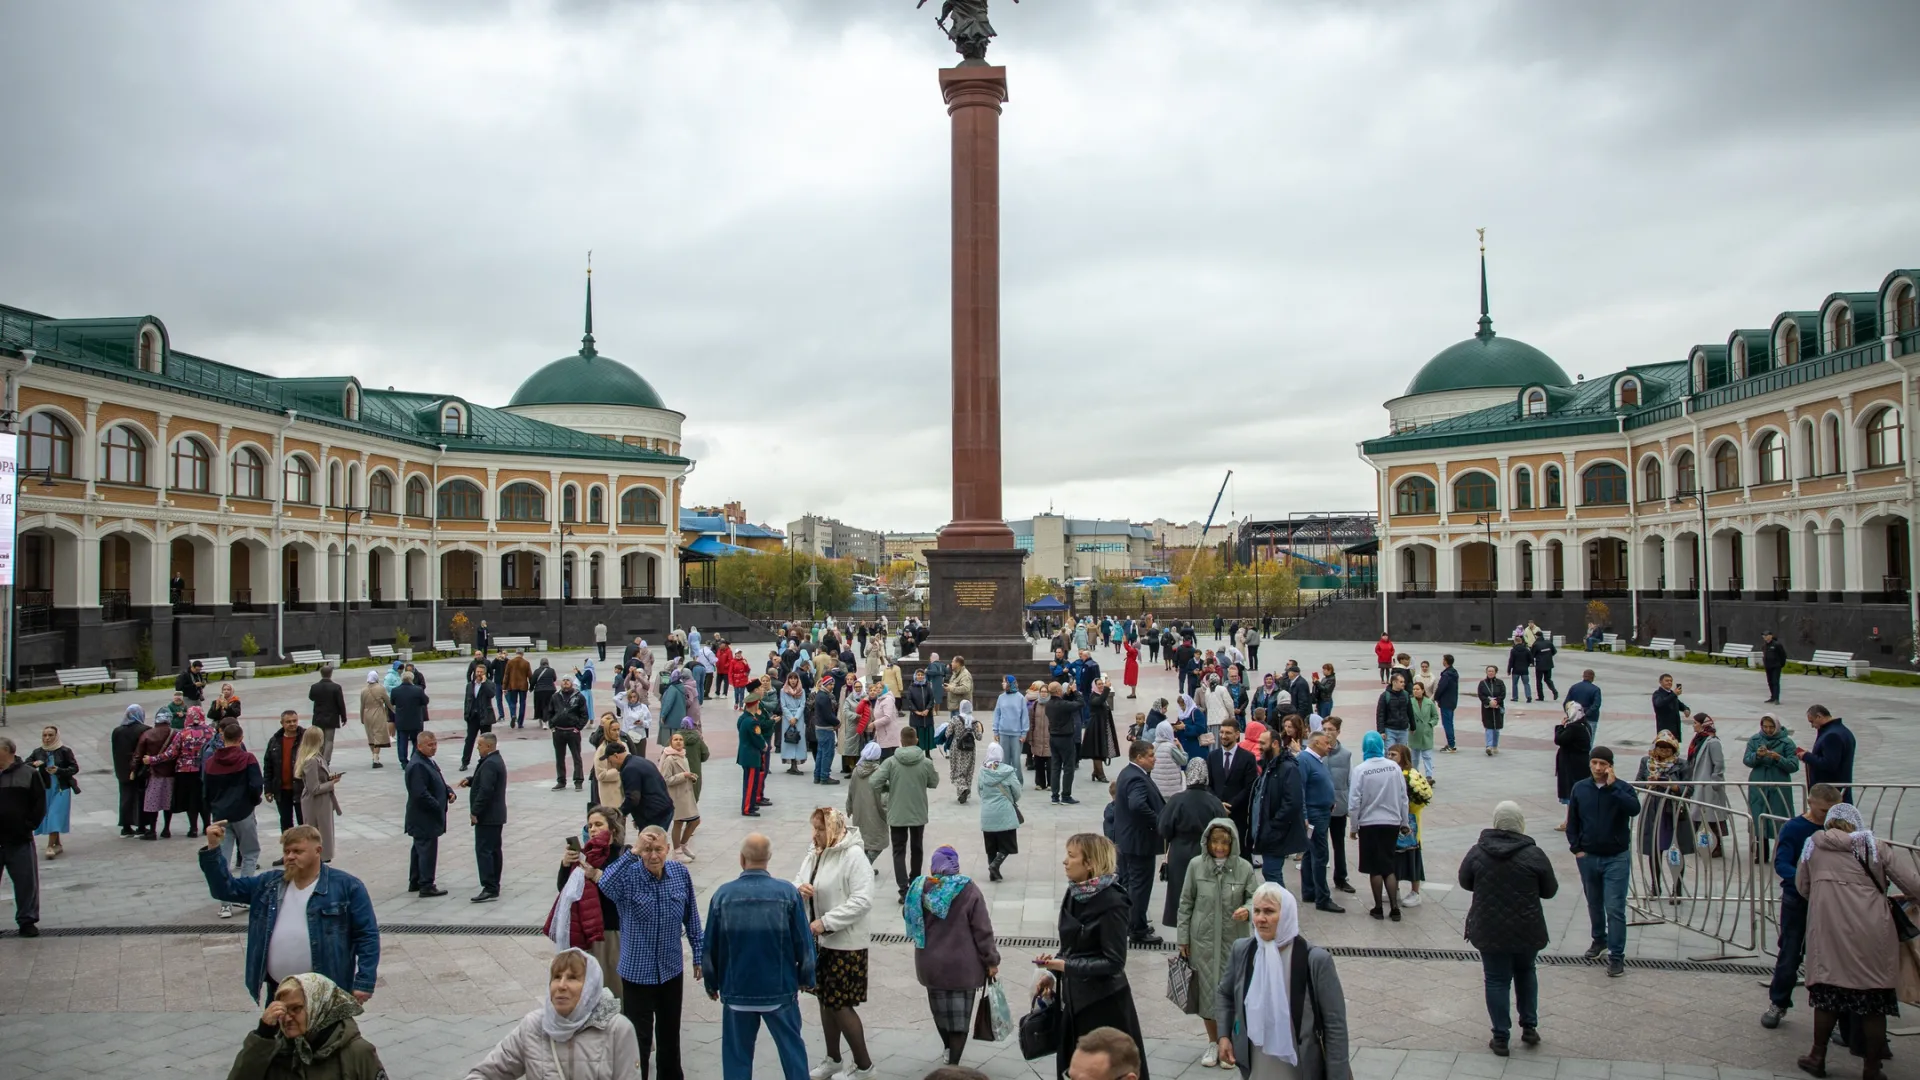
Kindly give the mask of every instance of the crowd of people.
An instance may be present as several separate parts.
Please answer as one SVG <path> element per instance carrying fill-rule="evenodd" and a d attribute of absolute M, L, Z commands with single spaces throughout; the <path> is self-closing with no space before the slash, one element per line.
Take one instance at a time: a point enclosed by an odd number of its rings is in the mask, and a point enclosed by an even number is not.
<path fill-rule="evenodd" d="M 589 792 L 580 829 L 557 857 L 549 994 L 469 1076 L 682 1076 L 680 1032 L 687 975 L 723 1004 L 724 1075 L 746 1077 L 763 1022 L 790 1080 L 876 1077 L 863 1023 L 879 854 L 889 852 L 899 917 L 949 1065 L 957 1066 L 985 997 L 1004 993 L 989 900 L 952 845 L 927 836 L 937 791 L 977 807 L 989 887 L 1019 850 L 1029 791 L 1072 806 L 1082 766 L 1109 791 L 1101 829 L 1065 841 L 1058 951 L 1041 955 L 1031 996 L 1063 1076 L 1088 1063 L 1148 1076 L 1125 955 L 1170 930 L 1192 983 L 1184 1006 L 1206 1029 L 1202 1063 L 1260 1076 L 1343 1077 L 1348 1053 L 1344 1002 L 1333 957 L 1300 935 L 1301 904 L 1338 916 L 1364 874 L 1371 918 L 1399 922 L 1422 901 L 1422 816 L 1440 788 L 1435 755 L 1455 752 L 1461 680 L 1452 655 L 1417 663 L 1384 635 L 1375 646 L 1381 685 L 1355 758 L 1334 703 L 1335 668 L 1287 661 L 1253 681 L 1262 629 L 1215 620 L 1213 648 L 1193 625 L 1108 617 L 1052 627 L 1050 678 L 1021 687 L 1010 677 L 977 716 L 974 676 L 962 655 L 903 664 L 923 644 L 924 625 L 783 626 L 760 665 L 722 638 L 674 632 L 662 664 L 638 637 L 614 666 L 598 712 L 594 657 L 566 672 L 481 644 L 468 663 L 459 709 L 467 730 L 457 784 L 441 773 L 423 673 L 405 661 L 369 673 L 358 698 L 374 769 L 391 746 L 403 772 L 410 892 L 439 898 L 439 843 L 464 792 L 482 904 L 500 897 L 507 777 L 493 728 L 534 724 L 551 732 L 558 791 Z M 1775 1028 L 1787 1013 L 1803 957 L 1816 1046 L 1800 1066 L 1820 1076 L 1836 1029 L 1878 1073 L 1893 996 L 1894 919 L 1865 892 L 1919 888 L 1850 803 L 1854 739 L 1841 720 L 1813 705 L 1806 747 L 1771 713 L 1732 755 L 1752 776 L 1743 808 L 1724 795 L 1729 763 L 1713 717 L 1689 709 L 1669 674 L 1650 694 L 1655 740 L 1628 781 L 1599 737 L 1602 694 L 1591 669 L 1562 694 L 1552 678 L 1552 636 L 1517 627 L 1505 672 L 1490 664 L 1476 686 L 1488 757 L 1496 756 L 1510 701 L 1558 700 L 1553 781 L 1591 922 L 1589 957 L 1624 975 L 1627 889 L 1637 857 L 1655 895 L 1677 904 L 1690 887 L 1676 852 L 1771 862 L 1781 888 L 1780 959 L 1763 1024 Z M 365 885 L 334 866 L 333 817 L 350 785 L 332 763 L 334 734 L 349 720 L 345 693 L 326 667 L 310 689 L 311 718 L 289 709 L 255 755 L 247 746 L 232 685 L 211 696 L 195 664 L 153 715 L 131 705 L 110 738 L 122 837 L 165 840 L 180 814 L 222 918 L 246 911 L 245 987 L 266 1009 L 237 1059 L 234 1076 L 280 1077 L 328 1059 L 341 1076 L 377 1075 L 379 1057 L 352 1021 L 374 990 L 380 942 Z M 1507 1055 L 1516 1011 L 1521 1042 L 1539 1044 L 1537 954 L 1549 943 L 1542 904 L 1559 890 L 1552 865 L 1514 802 L 1501 802 L 1456 874 L 1473 898 L 1465 932 L 1482 957 L 1494 1053 Z M 690 871 L 707 747 L 704 708 L 716 698 L 733 709 L 743 817 L 761 817 L 774 770 L 846 791 L 814 799 L 809 850 L 775 875 L 772 841 L 755 831 L 739 849 L 740 872 L 697 910 Z M 13 880 L 22 935 L 39 920 L 35 836 L 58 859 L 82 764 L 51 724 L 26 759 L 0 736 L 0 866 Z M 1136 696 L 1141 648 L 1177 675 L 1176 701 L 1158 698 L 1125 723 L 1097 653 L 1118 653 L 1128 699 Z M 798 994 L 814 996 L 827 1056 L 807 1064 Z M 279 811 L 279 858 L 261 870 L 260 803 Z M 1751 851 L 1724 850 L 1735 811 L 1751 816 Z M 1805 812 L 1795 816 L 1789 784 L 1809 785 Z"/>

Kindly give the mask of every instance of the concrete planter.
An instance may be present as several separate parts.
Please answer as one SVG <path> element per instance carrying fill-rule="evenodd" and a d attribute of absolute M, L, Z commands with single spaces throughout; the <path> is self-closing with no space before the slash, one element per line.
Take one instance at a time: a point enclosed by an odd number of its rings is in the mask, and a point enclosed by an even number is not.
<path fill-rule="evenodd" d="M 115 690 L 120 691 L 138 691 L 140 679 L 136 671 L 135 673 L 123 673 L 115 676 Z"/>
<path fill-rule="evenodd" d="M 1855 659 L 1847 663 L 1847 678 L 1852 679 L 1865 678 L 1872 668 L 1869 662 Z"/>
<path fill-rule="evenodd" d="M 255 676 L 256 662 L 252 661 L 239 661 L 234 664 L 234 672 L 237 678 L 251 678 Z"/>
<path fill-rule="evenodd" d="M 398 658 L 403 661 L 411 662 L 413 658 L 413 650 L 410 648 L 397 648 L 395 651 Z"/>
<path fill-rule="evenodd" d="M 1751 669 L 1759 670 L 1763 669 L 1762 656 L 1761 651 L 1757 650 L 1747 655 L 1747 666 Z"/>
<path fill-rule="evenodd" d="M 341 658 L 339 654 L 332 654 L 330 653 L 323 656 L 324 663 L 337 668 L 341 665 Z"/>
<path fill-rule="evenodd" d="M 548 649 L 548 641 L 543 638 L 535 639 L 534 646 L 536 652 L 546 652 Z"/>

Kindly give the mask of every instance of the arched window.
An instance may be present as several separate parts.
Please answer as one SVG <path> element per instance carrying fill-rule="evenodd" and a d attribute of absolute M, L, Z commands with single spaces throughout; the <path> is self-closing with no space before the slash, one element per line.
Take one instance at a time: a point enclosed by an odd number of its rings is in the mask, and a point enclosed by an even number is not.
<path fill-rule="evenodd" d="M 1623 504 L 1628 501 L 1626 472 L 1619 465 L 1603 462 L 1591 466 L 1582 473 L 1583 492 L 1582 505 L 1608 505 Z"/>
<path fill-rule="evenodd" d="M 562 522 L 574 522 L 578 520 L 577 512 L 578 490 L 576 486 L 570 483 L 562 488 Z"/>
<path fill-rule="evenodd" d="M 1824 421 L 1825 435 L 1826 475 L 1836 475 L 1847 471 L 1843 449 L 1840 417 L 1830 414 Z"/>
<path fill-rule="evenodd" d="M 1799 474 L 1802 479 L 1812 478 L 1819 474 L 1814 425 L 1812 419 L 1803 419 L 1798 426 Z"/>
<path fill-rule="evenodd" d="M 443 410 L 441 420 L 441 433 L 446 434 L 460 434 L 463 429 L 463 412 L 458 406 L 448 405 Z"/>
<path fill-rule="evenodd" d="M 438 517 L 442 519 L 465 520 L 484 520 L 483 495 L 479 487 L 467 480 L 455 479 L 443 485 L 438 492 Z"/>
<path fill-rule="evenodd" d="M 1630 378 L 1621 380 L 1618 389 L 1619 405 L 1623 407 L 1637 407 L 1640 403 L 1640 386 L 1637 380 Z"/>
<path fill-rule="evenodd" d="M 1708 368 L 1705 354 L 1696 352 L 1693 359 L 1693 385 L 1695 394 L 1708 390 Z"/>
<path fill-rule="evenodd" d="M 352 507 L 360 489 L 360 466 L 356 463 L 349 463 L 346 470 L 346 484 L 343 505 Z"/>
<path fill-rule="evenodd" d="M 648 488 L 641 487 L 628 490 L 620 498 L 620 519 L 623 524 L 661 524 L 661 504 L 660 495 Z"/>
<path fill-rule="evenodd" d="M 73 434 L 67 424 L 56 415 L 43 411 L 32 415 L 26 423 L 26 469 L 34 471 L 51 469 L 51 476 L 72 478 L 72 456 Z"/>
<path fill-rule="evenodd" d="M 415 517 L 427 517 L 427 485 L 421 477 L 415 476 L 408 480 L 405 490 L 405 515 Z"/>
<path fill-rule="evenodd" d="M 1692 450 L 1681 450 L 1675 459 L 1675 478 L 1674 491 L 1676 495 L 1697 493 L 1699 487 L 1697 473 L 1697 464 Z"/>
<path fill-rule="evenodd" d="M 1395 513 L 1402 515 L 1437 513 L 1436 489 L 1432 481 L 1423 477 L 1406 477 L 1395 486 Z"/>
<path fill-rule="evenodd" d="M 588 522 L 597 524 L 605 522 L 604 493 L 603 488 L 598 485 L 594 485 L 589 488 L 588 507 Z"/>
<path fill-rule="evenodd" d="M 149 327 L 141 329 L 138 346 L 138 366 L 140 371 L 160 373 L 162 368 L 160 338 L 157 332 Z"/>
<path fill-rule="evenodd" d="M 330 506 L 344 506 L 342 487 L 342 468 L 339 460 L 329 462 L 327 475 L 326 504 Z"/>
<path fill-rule="evenodd" d="M 234 497 L 253 499 L 264 499 L 264 461 L 258 453 L 250 448 L 242 447 L 233 454 L 231 465 L 231 482 L 229 494 Z"/>
<path fill-rule="evenodd" d="M 1747 341 L 1743 338 L 1735 340 L 1728 354 L 1728 381 L 1736 381 L 1746 378 L 1749 369 Z"/>
<path fill-rule="evenodd" d="M 1525 416 L 1530 417 L 1544 417 L 1547 413 L 1547 397 L 1544 391 L 1539 389 L 1535 389 L 1528 392 L 1525 399 Z"/>
<path fill-rule="evenodd" d="M 1788 480 L 1786 461 L 1786 443 L 1778 432 L 1769 431 L 1762 434 L 1756 445 L 1758 461 L 1759 483 L 1764 484 L 1779 483 Z"/>
<path fill-rule="evenodd" d="M 1662 498 L 1663 469 L 1659 458 L 1649 457 L 1643 464 L 1640 497 L 1642 501 L 1655 500 Z"/>
<path fill-rule="evenodd" d="M 1876 468 L 1903 464 L 1903 430 L 1900 412 L 1892 407 L 1884 407 L 1873 414 L 1866 424 L 1866 455 L 1868 468 Z"/>
<path fill-rule="evenodd" d="M 143 486 L 147 484 L 147 448 L 141 436 L 126 425 L 114 425 L 102 433 L 100 443 L 101 452 L 100 479 L 105 482 Z"/>
<path fill-rule="evenodd" d="M 344 416 L 350 420 L 359 420 L 359 394 L 357 389 L 353 384 L 348 384 L 345 389 L 343 407 Z"/>
<path fill-rule="evenodd" d="M 172 451 L 172 470 L 171 487 L 190 492 L 210 492 L 210 455 L 206 447 L 197 440 L 187 437 L 183 437 L 175 441 Z"/>
<path fill-rule="evenodd" d="M 383 470 L 377 470 L 369 477 L 368 496 L 368 506 L 370 510 L 380 513 L 391 513 L 393 509 L 393 476 Z"/>
<path fill-rule="evenodd" d="M 1891 297 L 1890 321 L 1897 333 L 1905 333 L 1920 328 L 1920 303 L 1916 303 L 1916 291 L 1913 283 L 1901 282 L 1895 289 Z"/>
<path fill-rule="evenodd" d="M 311 504 L 313 500 L 313 467 L 305 458 L 298 455 L 289 455 L 286 459 L 283 470 L 283 501 L 301 504 Z"/>
<path fill-rule="evenodd" d="M 502 521 L 546 521 L 544 500 L 545 496 L 541 489 L 531 483 L 519 482 L 507 485 L 500 493 L 499 517 Z"/>
<path fill-rule="evenodd" d="M 1776 353 L 1780 367 L 1791 366 L 1799 362 L 1801 345 L 1798 325 L 1789 321 L 1781 328 Z"/>
<path fill-rule="evenodd" d="M 1551 508 L 1563 507 L 1562 475 L 1561 469 L 1554 465 L 1549 465 L 1544 468 L 1543 473 L 1545 488 L 1543 506 Z"/>
<path fill-rule="evenodd" d="M 1829 313 L 1826 328 L 1826 351 L 1830 352 L 1850 348 L 1854 343 L 1854 331 L 1850 307 L 1844 303 L 1834 304 Z"/>
<path fill-rule="evenodd" d="M 1712 465 L 1714 490 L 1726 490 L 1742 486 L 1738 449 L 1730 442 L 1723 442 L 1712 453 Z"/>
<path fill-rule="evenodd" d="M 1461 511 L 1490 511 L 1498 509 L 1497 485 L 1493 477 L 1483 472 L 1470 472 L 1462 475 L 1455 481 L 1455 509 Z"/>
<path fill-rule="evenodd" d="M 1516 470 L 1514 478 L 1514 508 L 1519 509 L 1531 509 L 1533 505 L 1533 479 L 1531 470 L 1527 467 L 1521 466 Z"/>

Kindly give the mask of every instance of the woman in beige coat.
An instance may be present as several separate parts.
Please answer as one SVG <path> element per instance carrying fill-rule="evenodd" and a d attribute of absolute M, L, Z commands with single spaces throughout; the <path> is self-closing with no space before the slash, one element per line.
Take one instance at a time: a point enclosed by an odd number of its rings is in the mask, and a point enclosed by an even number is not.
<path fill-rule="evenodd" d="M 701 821 L 697 798 L 697 775 L 692 770 L 684 739 L 680 732 L 674 732 L 662 750 L 659 766 L 673 803 L 673 826 L 670 834 L 671 856 L 683 862 L 695 861 L 688 842 Z"/>
<path fill-rule="evenodd" d="M 1866 1054 L 1862 1080 L 1880 1080 L 1884 1075 L 1881 1056 L 1886 1046 L 1886 1017 L 1899 1014 L 1896 990 L 1901 949 L 1887 898 L 1889 880 L 1908 896 L 1920 895 L 1920 880 L 1904 857 L 1879 844 L 1854 805 L 1842 802 L 1828 810 L 1824 829 L 1805 841 L 1794 884 L 1808 904 L 1805 980 L 1809 999 L 1815 1011 L 1813 1051 L 1797 1061 L 1801 1069 L 1817 1077 L 1825 1076 L 1825 1057 L 1833 1029 L 1842 1013 L 1850 1016 Z"/>
<path fill-rule="evenodd" d="M 392 704 L 388 693 L 377 670 L 369 670 L 367 677 L 367 684 L 360 694 L 360 717 L 367 739 L 372 759 L 372 768 L 381 768 L 380 751 L 391 744 Z"/>
<path fill-rule="evenodd" d="M 318 728 L 309 728 L 300 743 L 296 760 L 296 774 L 302 782 L 300 804 L 304 823 L 317 829 L 321 836 L 323 862 L 332 862 L 334 855 L 334 815 L 340 810 L 334 790 L 343 774 L 329 772 L 322 754 L 325 733 Z"/>
<path fill-rule="evenodd" d="M 967 667 L 964 657 L 955 656 L 945 686 L 945 706 L 950 713 L 957 711 L 961 702 L 971 700 L 974 687 L 973 675 Z"/>
<path fill-rule="evenodd" d="M 592 758 L 592 771 L 598 797 L 595 805 L 617 807 L 622 807 L 622 789 L 620 772 L 608 759 L 609 747 L 625 743 L 616 717 L 610 712 L 601 717 L 598 745 Z"/>

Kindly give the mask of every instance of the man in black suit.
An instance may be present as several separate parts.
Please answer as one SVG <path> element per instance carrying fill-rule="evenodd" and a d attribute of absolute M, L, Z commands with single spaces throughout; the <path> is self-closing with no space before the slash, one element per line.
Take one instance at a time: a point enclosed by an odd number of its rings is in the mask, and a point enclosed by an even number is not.
<path fill-rule="evenodd" d="M 502 835 L 507 819 L 505 788 L 507 779 L 505 765 L 497 750 L 497 738 L 490 731 L 478 736 L 480 760 L 471 777 L 462 779 L 459 786 L 470 787 L 470 819 L 474 829 L 476 862 L 481 891 L 470 900 L 474 903 L 491 902 L 499 898 L 503 866 Z"/>
<path fill-rule="evenodd" d="M 496 715 L 496 694 L 493 684 L 487 680 L 484 663 L 470 668 L 470 681 L 466 689 L 463 710 L 467 735 L 462 751 L 461 771 L 468 771 L 474 750 L 481 733 L 491 731 Z"/>
<path fill-rule="evenodd" d="M 1288 856 L 1306 852 L 1308 844 L 1303 777 L 1295 756 L 1269 730 L 1261 734 L 1261 772 L 1255 788 L 1251 839 L 1246 850 L 1262 857 L 1261 871 L 1264 879 L 1284 886 L 1284 868 Z"/>
<path fill-rule="evenodd" d="M 1150 773 L 1155 754 L 1152 743 L 1136 739 L 1129 748 L 1129 764 L 1118 773 L 1114 798 L 1113 839 L 1116 847 L 1119 878 L 1127 890 L 1131 904 L 1130 937 L 1135 944 L 1158 944 L 1162 939 L 1151 929 L 1147 918 L 1156 858 L 1164 846 L 1158 831 L 1158 820 L 1165 800 L 1153 783 Z"/>
<path fill-rule="evenodd" d="M 415 672 L 402 671 L 400 684 L 394 688 L 390 696 L 393 708 L 392 723 L 398 744 L 397 751 L 402 769 L 406 769 L 411 752 L 417 752 L 417 740 L 425 728 L 429 698 L 423 687 L 416 682 Z"/>
<path fill-rule="evenodd" d="M 342 687 L 332 679 L 334 668 L 330 665 L 323 665 L 319 671 L 319 679 L 310 687 L 309 698 L 313 706 L 311 725 L 323 731 L 322 759 L 330 765 L 336 733 L 346 720 L 346 706 Z"/>
<path fill-rule="evenodd" d="M 1311 719 L 1310 715 L 1313 711 L 1313 702 L 1311 690 L 1308 680 L 1302 675 L 1298 666 L 1290 662 L 1288 672 L 1289 678 L 1286 685 L 1295 712 L 1304 718 Z"/>
<path fill-rule="evenodd" d="M 1257 773 L 1255 754 L 1238 746 L 1240 735 L 1237 723 L 1230 718 L 1220 725 L 1219 744 L 1208 752 L 1207 761 L 1209 789 L 1225 806 L 1241 837 L 1249 837 L 1252 795 Z"/>
<path fill-rule="evenodd" d="M 445 833 L 448 808 L 457 797 L 447 784 L 434 758 L 437 748 L 437 738 L 430 732 L 418 732 L 414 742 L 414 754 L 404 769 L 407 798 L 404 819 L 404 832 L 412 838 L 409 872 L 409 889 L 423 898 L 445 896 L 447 891 L 435 885 L 439 838 Z"/>

